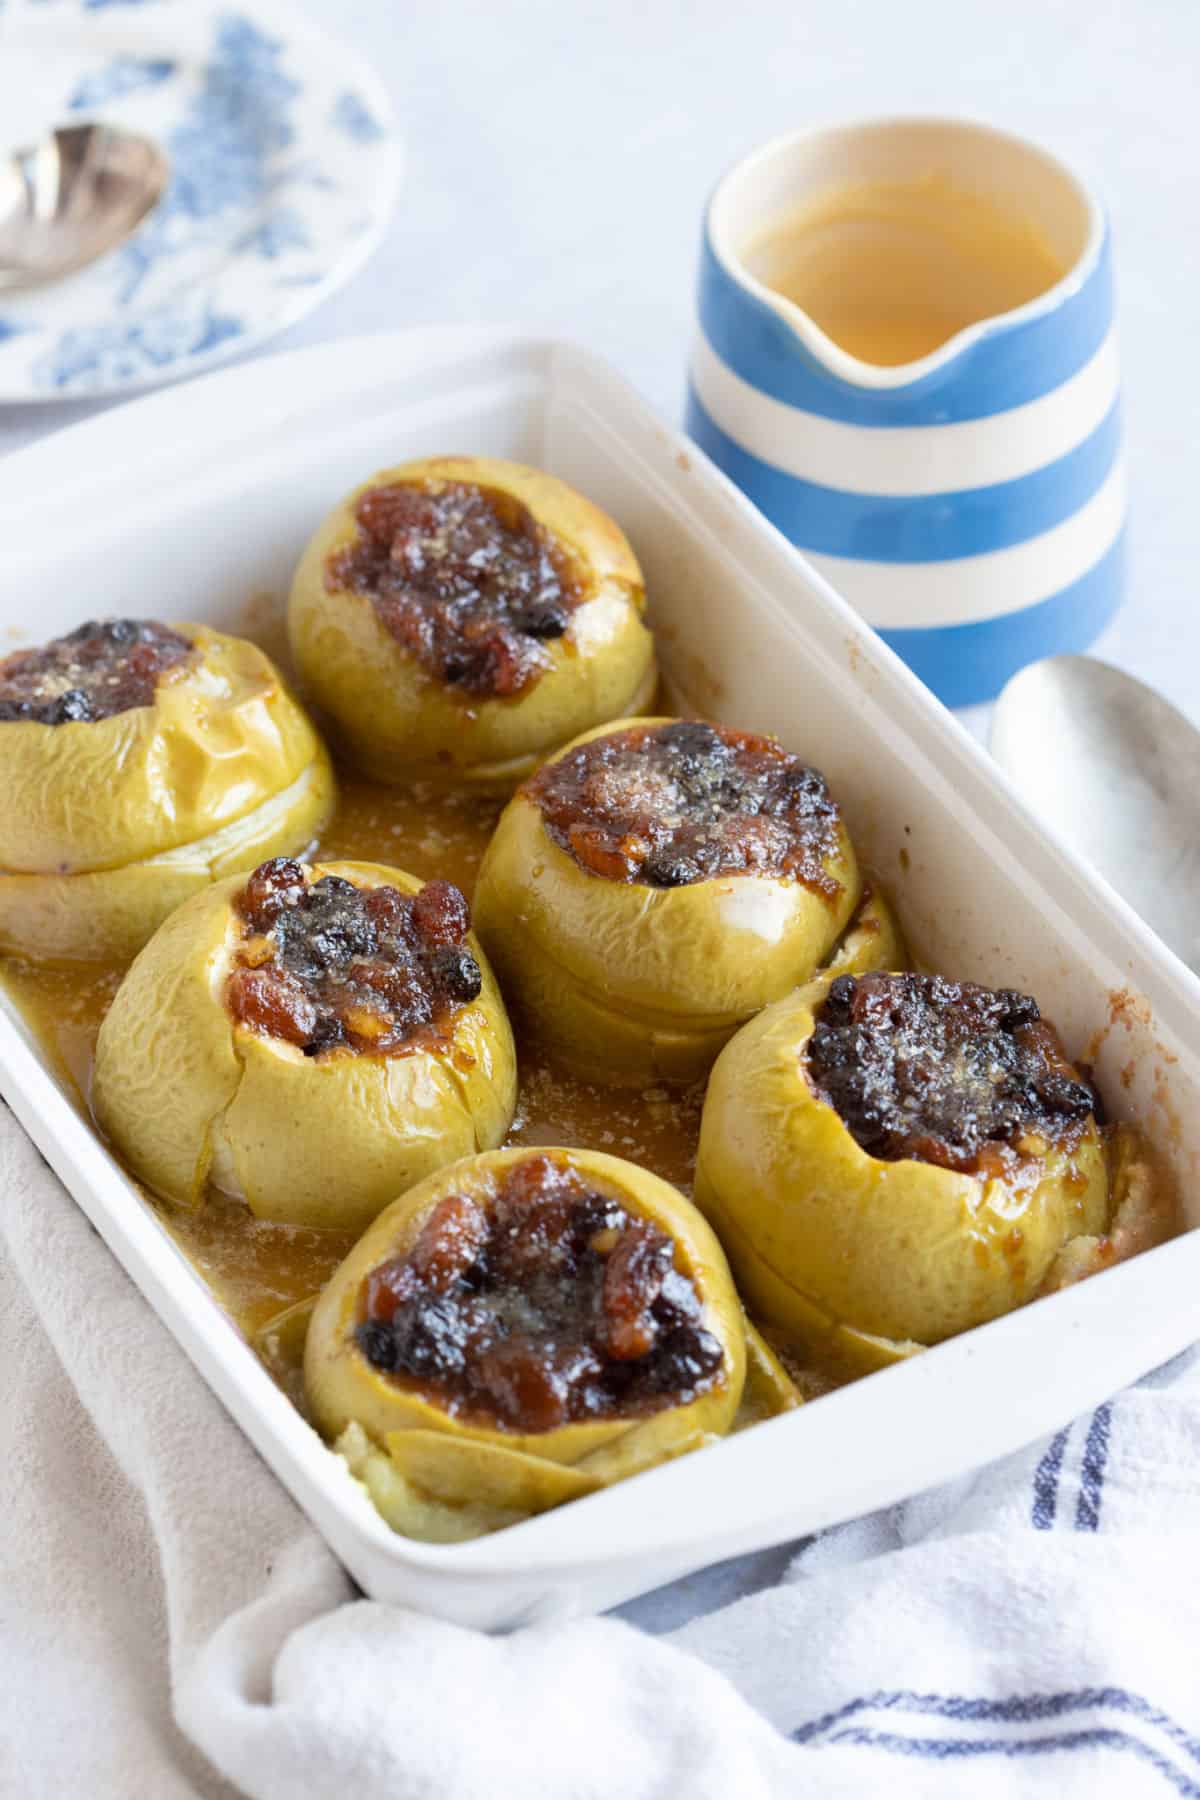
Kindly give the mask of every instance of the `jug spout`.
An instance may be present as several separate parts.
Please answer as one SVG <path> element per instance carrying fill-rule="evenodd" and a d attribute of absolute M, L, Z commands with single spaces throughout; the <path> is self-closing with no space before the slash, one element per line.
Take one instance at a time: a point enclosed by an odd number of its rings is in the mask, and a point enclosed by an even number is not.
<path fill-rule="evenodd" d="M 831 382 L 868 393 L 903 387 L 948 368 L 968 348 L 971 341 L 985 328 L 982 322 L 952 330 L 941 342 L 917 355 L 889 355 L 887 362 L 867 357 L 848 347 L 844 337 L 819 323 L 817 317 L 798 302 L 770 287 L 762 296 L 791 334 L 796 356 L 803 356 Z M 868 308 L 842 308 L 842 320 L 857 341 L 865 335 L 886 340 L 892 349 L 917 332 L 902 319 L 863 316 Z"/>
<path fill-rule="evenodd" d="M 732 279 L 774 313 L 791 335 L 794 353 L 809 360 L 831 380 L 862 390 L 893 390 L 950 369 L 980 337 L 1048 303 L 1102 236 L 1102 222 L 1087 193 L 1057 162 L 1019 139 L 957 121 L 897 120 L 805 134 L 767 147 L 720 184 L 709 209 L 708 234 L 715 259 Z"/>

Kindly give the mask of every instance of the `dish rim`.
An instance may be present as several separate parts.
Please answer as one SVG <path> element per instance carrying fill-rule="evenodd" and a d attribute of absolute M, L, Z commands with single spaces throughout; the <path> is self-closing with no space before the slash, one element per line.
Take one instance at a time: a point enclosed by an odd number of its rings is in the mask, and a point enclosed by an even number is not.
<path fill-rule="evenodd" d="M 899 1398 L 905 1382 L 922 1384 L 952 1410 L 956 1384 L 983 1344 L 1018 1343 L 1054 1311 L 1060 1333 L 1087 1328 L 1088 1316 L 1110 1311 L 1110 1295 L 1158 1286 L 1192 1299 L 1200 1290 L 1200 1235 L 1193 1231 L 1089 1282 L 1009 1315 L 788 1415 L 569 1506 L 466 1544 L 430 1545 L 399 1537 L 386 1526 L 348 1472 L 284 1395 L 51 1074 L 24 1028 L 4 1009 L 0 1014 L 0 1092 L 224 1404 L 273 1466 L 328 1540 L 330 1532 L 280 1464 L 339 1513 L 364 1550 L 449 1587 L 516 1580 L 596 1582 L 633 1559 L 661 1556 L 673 1573 L 788 1536 L 786 1506 L 731 1525 L 719 1542 L 703 1519 L 692 1532 L 663 1522 L 680 1515 L 665 1501 L 692 1488 L 703 1468 L 724 1475 L 732 1456 L 747 1466 L 776 1463 L 781 1444 L 839 1440 L 830 1409 L 849 1424 L 855 1406 L 872 1412 L 882 1378 Z M 545 360 L 548 386 L 559 361 L 588 372 L 608 389 L 614 405 L 640 419 L 703 490 L 717 524 L 723 513 L 747 525 L 770 552 L 778 571 L 804 583 L 812 605 L 824 610 L 885 691 L 904 698 L 903 734 L 918 744 L 932 733 L 950 773 L 987 792 L 1041 857 L 1129 949 L 1159 1024 L 1185 1041 L 1190 1021 L 1200 1061 L 1200 982 L 1106 885 L 1040 823 L 970 735 L 692 442 L 670 427 L 603 360 L 567 342 L 515 329 L 447 326 L 377 334 L 283 353 L 207 375 L 187 390 L 151 394 L 130 407 L 70 427 L 7 459 L 0 523 L 11 518 L 31 538 L 43 507 L 60 518 L 65 497 L 97 506 L 112 485 L 126 493 L 131 458 L 172 439 L 155 430 L 155 416 L 186 405 L 189 431 L 184 449 L 154 461 L 155 475 L 130 508 L 151 505 L 181 456 L 195 463 L 192 440 L 203 442 L 201 466 L 247 445 L 243 420 L 253 417 L 252 444 L 297 417 L 293 394 L 304 389 L 313 407 L 342 393 L 356 356 L 408 376 L 506 354 L 533 353 Z M 1145 1321 L 1136 1348 L 1111 1351 L 1106 1367 L 1131 1380 L 1197 1333 L 1161 1307 Z M 1011 1431 L 991 1441 L 986 1458 L 1016 1448 L 1103 1395 L 1076 1379 L 1070 1400 L 1037 1395 Z M 845 1476 L 826 1506 L 834 1522 L 900 1496 L 893 1466 L 869 1482 L 850 1455 L 855 1501 L 847 1509 Z M 964 1465 L 962 1455 L 927 1452 L 918 1479 L 899 1478 L 905 1494 Z M 112 1241 L 106 1201 L 91 1192 L 98 1176 L 124 1202 L 124 1244 Z M 575 1545 L 599 1505 L 605 1507 L 608 1527 L 599 1544 Z M 772 609 L 801 635 L 804 623 L 773 590 Z M 244 1354 L 226 1358 L 231 1342 Z"/>

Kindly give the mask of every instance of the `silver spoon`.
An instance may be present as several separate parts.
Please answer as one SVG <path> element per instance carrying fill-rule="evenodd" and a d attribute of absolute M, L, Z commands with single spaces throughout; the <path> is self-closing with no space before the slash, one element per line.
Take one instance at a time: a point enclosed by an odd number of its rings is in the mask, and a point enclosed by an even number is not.
<path fill-rule="evenodd" d="M 0 156 L 0 291 L 42 284 L 77 271 L 128 238 L 162 197 L 170 171 L 167 157 L 151 139 L 101 124 L 82 124 L 54 130 L 34 146 Z"/>
<path fill-rule="evenodd" d="M 1200 974 L 1200 731 L 1156 692 L 1118 669 L 1088 656 L 1062 655 L 1030 665 L 1010 680 L 996 703 L 988 741 L 993 756 L 1040 815 L 1108 881 L 1183 961 Z"/>

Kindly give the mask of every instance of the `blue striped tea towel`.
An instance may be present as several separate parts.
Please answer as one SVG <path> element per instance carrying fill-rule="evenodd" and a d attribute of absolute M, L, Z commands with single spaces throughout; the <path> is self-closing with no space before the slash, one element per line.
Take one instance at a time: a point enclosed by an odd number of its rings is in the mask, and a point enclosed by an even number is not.
<path fill-rule="evenodd" d="M 507 1800 L 861 1800 L 994 1800 L 1053 1795 L 1056 1800 L 1200 1800 L 1200 1580 L 1200 1359 L 1192 1352 L 1046 1443 L 879 1516 L 698 1575 L 625 1607 L 623 1616 L 533 1627 L 497 1639 L 362 1599 L 2 1107 L 0 1111 L 0 1635 L 0 1796 L 75 1793 L 93 1800 L 231 1800 Z"/>

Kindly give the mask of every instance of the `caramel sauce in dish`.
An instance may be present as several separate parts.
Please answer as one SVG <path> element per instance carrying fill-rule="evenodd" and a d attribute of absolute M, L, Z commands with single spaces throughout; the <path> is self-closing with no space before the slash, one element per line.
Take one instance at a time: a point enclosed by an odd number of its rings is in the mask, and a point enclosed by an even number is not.
<path fill-rule="evenodd" d="M 889 1013 L 886 1142 L 872 1137 L 874 1155 L 924 1154 L 943 1165 L 984 1169 L 998 1151 L 1006 1167 L 1013 1153 L 1004 1137 L 1027 1130 L 1067 1139 L 1097 1100 L 1066 1061 L 1055 1035 L 1023 998 L 946 982 L 927 992 L 930 976 L 866 976 L 842 990 L 814 1040 L 813 1074 L 861 1142 L 877 1130 L 855 1082 L 872 1082 L 872 1068 L 842 1084 L 837 1038 L 856 1026 L 853 1009 Z M 651 744 L 622 744 L 613 767 L 605 757 L 564 771 L 564 789 L 544 795 L 551 821 L 560 805 L 565 826 L 582 797 L 578 783 L 601 777 L 588 796 L 593 835 L 569 848 L 588 867 L 615 835 L 621 865 L 604 869 L 609 878 L 668 886 L 704 878 L 711 866 L 752 868 L 790 853 L 815 885 L 820 879 L 816 853 L 836 812 L 818 776 L 776 747 L 721 729 L 690 726 Z M 144 1191 L 146 1203 L 285 1392 L 303 1411 L 302 1333 L 262 1328 L 318 1293 L 353 1246 L 353 1234 L 258 1220 L 239 1202 L 213 1191 L 192 1211 Z M 310 856 L 314 862 L 365 861 L 392 865 L 439 887 L 433 938 L 449 933 L 456 951 L 462 923 L 449 884 L 468 899 L 503 800 L 415 784 L 404 790 L 341 775 L 337 811 Z M 627 1158 L 691 1195 L 703 1089 L 623 1089 L 583 1083 L 527 1043 L 518 1047 L 520 1092 L 508 1145 L 592 1148 Z M 0 981 L 68 1095 L 85 1117 L 97 1034 L 126 969 L 116 964 L 52 965 L 0 960 Z M 936 1119 L 921 1118 L 893 1064 L 944 1046 L 961 1027 L 994 1049 L 1007 1037 L 1015 1048 L 1014 1081 L 1033 1080 L 1036 1118 L 1018 1106 L 1009 1119 L 1006 1085 L 951 1082 L 932 1098 Z M 678 828 L 668 842 L 628 842 L 643 775 L 679 786 Z M 833 1363 L 801 1364 L 785 1341 L 775 1344 L 792 1377 L 809 1398 L 853 1376 Z M 1153 1193 L 1143 1236 L 1118 1251 L 1101 1240 L 1098 1262 L 1081 1262 L 1069 1280 L 1171 1233 Z M 956 1136 L 956 1108 L 965 1096 L 971 1107 L 991 1108 L 979 1145 Z M 271 937 L 256 928 L 254 895 L 244 918 L 246 944 Z M 342 1017 L 343 995 L 317 994 L 322 1014 Z M 734 828 L 748 793 L 754 802 L 749 838 Z M 353 1030 L 343 1022 L 339 1055 L 356 1053 Z M 712 787 L 703 806 L 688 785 Z M 702 1383 L 712 1373 L 696 1365 L 689 1378 Z M 462 1394 L 468 1411 L 485 1396 Z M 744 1407 L 737 1427 L 754 1419 Z"/>
<path fill-rule="evenodd" d="M 256 1220 L 243 1205 L 211 1192 L 202 1206 L 191 1212 L 146 1194 L 147 1202 L 237 1326 L 251 1339 L 281 1310 L 318 1292 L 353 1245 L 352 1235 Z M 520 1100 L 508 1144 L 598 1148 L 638 1163 L 688 1192 L 691 1185 L 701 1105 L 700 1092 L 610 1090 L 580 1082 L 531 1049 L 520 1052 Z M 362 860 L 390 864 L 430 882 L 444 879 L 468 894 L 503 801 L 416 787 L 406 792 L 341 775 L 339 807 L 313 855 L 315 861 Z M 72 1100 L 84 1114 L 98 1029 L 125 971 L 118 965 L 52 966 L 13 959 L 0 964 L 0 979 Z M 269 1358 L 272 1373 L 297 1397 L 293 1370 Z"/>
<path fill-rule="evenodd" d="M 932 354 L 962 330 L 1033 301 L 1063 278 L 1067 270 L 1030 221 L 1010 214 L 985 197 L 958 189 L 943 175 L 902 183 L 872 183 L 835 189 L 812 200 L 790 216 L 771 225 L 741 252 L 749 272 L 804 312 L 838 347 L 865 363 L 883 367 L 903 365 Z"/>

